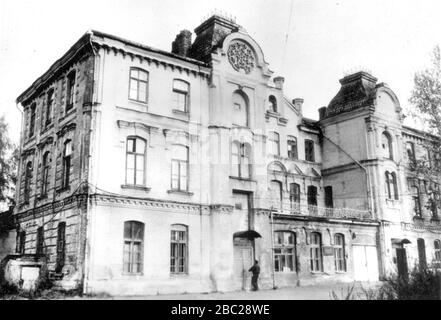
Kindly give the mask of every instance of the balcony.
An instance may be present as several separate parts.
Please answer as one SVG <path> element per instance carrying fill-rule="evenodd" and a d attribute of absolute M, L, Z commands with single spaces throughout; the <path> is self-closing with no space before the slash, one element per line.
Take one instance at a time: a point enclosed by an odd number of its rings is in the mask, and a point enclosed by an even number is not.
<path fill-rule="evenodd" d="M 294 203 L 289 203 L 284 205 L 278 210 L 276 209 L 277 213 L 283 215 L 294 215 L 307 216 L 328 218 L 335 219 L 345 219 L 368 220 L 372 220 L 372 215 L 370 211 L 364 210 L 360 210 L 348 208 L 328 208 L 311 205 L 302 204 Z"/>

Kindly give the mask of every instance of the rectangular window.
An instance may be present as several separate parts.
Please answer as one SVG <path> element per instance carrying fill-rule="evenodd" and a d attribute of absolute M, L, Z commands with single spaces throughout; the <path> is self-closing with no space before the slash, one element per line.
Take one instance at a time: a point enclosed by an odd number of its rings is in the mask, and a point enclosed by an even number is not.
<path fill-rule="evenodd" d="M 318 233 L 313 232 L 315 233 L 311 233 L 310 238 L 311 238 L 310 242 L 310 261 L 311 271 L 314 272 L 320 272 L 323 270 L 322 259 L 322 248 L 321 235 Z"/>
<path fill-rule="evenodd" d="M 44 232 L 43 227 L 39 227 L 37 230 L 36 243 L 36 254 L 38 255 L 42 255 L 44 252 Z"/>
<path fill-rule="evenodd" d="M 311 162 L 315 162 L 314 146 L 314 142 L 311 140 L 305 140 L 305 160 Z"/>
<path fill-rule="evenodd" d="M 56 265 L 55 272 L 59 273 L 63 271 L 62 270 L 65 264 L 65 240 L 66 234 L 65 236 L 66 230 L 66 223 L 61 221 L 58 225 L 57 244 L 57 246 L 56 251 L 57 249 Z"/>
<path fill-rule="evenodd" d="M 46 127 L 51 124 L 52 120 L 52 116 L 53 100 L 54 100 L 53 98 L 54 90 L 52 89 L 48 92 L 47 96 L 46 109 L 45 119 L 46 117 L 45 123 L 45 127 Z"/>
<path fill-rule="evenodd" d="M 341 234 L 336 234 L 334 237 L 334 254 L 335 270 L 338 272 L 346 272 L 346 264 L 345 249 L 345 245 L 344 236 Z"/>
<path fill-rule="evenodd" d="M 133 100 L 138 102 L 147 103 L 148 93 L 148 72 L 141 69 L 135 68 L 130 68 L 129 91 L 129 100 Z"/>
<path fill-rule="evenodd" d="M 299 184 L 291 183 L 290 186 L 290 194 L 291 212 L 294 213 L 300 213 L 300 186 Z"/>
<path fill-rule="evenodd" d="M 332 186 L 327 186 L 324 188 L 325 196 L 325 207 L 328 208 L 332 208 L 334 207 L 333 200 L 333 193 Z"/>
<path fill-rule="evenodd" d="M 33 137 L 35 132 L 35 128 L 36 114 L 36 105 L 35 103 L 31 105 L 30 109 L 30 113 L 29 134 L 29 138 Z"/>
<path fill-rule="evenodd" d="M 146 141 L 140 138 L 134 137 L 130 137 L 127 139 L 126 160 L 126 184 L 135 186 L 136 185 L 141 186 L 145 186 L 145 163 Z"/>
<path fill-rule="evenodd" d="M 188 248 L 188 234 L 186 226 L 178 225 L 173 225 L 171 232 L 171 240 L 170 263 L 170 273 L 188 273 L 187 267 L 188 263 L 187 264 Z"/>
<path fill-rule="evenodd" d="M 278 231 L 274 233 L 274 268 L 275 272 L 294 272 L 296 269 L 296 251 L 295 234 L 291 232 Z"/>
<path fill-rule="evenodd" d="M 42 170 L 41 189 L 41 196 L 43 196 L 47 195 L 48 190 L 49 176 L 49 160 L 50 162 L 49 152 L 46 152 L 44 156 L 43 155 Z"/>
<path fill-rule="evenodd" d="M 123 269 L 124 273 L 133 274 L 138 274 L 142 273 L 143 267 L 143 262 L 142 264 L 143 256 L 144 227 L 144 224 L 140 222 L 134 221 L 128 221 L 124 223 L 124 238 L 123 261 Z"/>
<path fill-rule="evenodd" d="M 23 230 L 17 234 L 17 250 L 16 248 L 17 253 L 21 254 L 25 254 L 26 235 L 26 231 Z"/>
<path fill-rule="evenodd" d="M 77 72 L 73 71 L 67 76 L 66 96 L 66 112 L 67 112 L 73 108 L 74 104 L 75 88 L 75 83 L 76 73 Z"/>
<path fill-rule="evenodd" d="M 171 186 L 172 190 L 183 191 L 188 191 L 188 169 L 189 165 L 188 156 L 188 147 L 180 145 L 174 145 L 172 150 L 171 177 Z"/>
<path fill-rule="evenodd" d="M 270 144 L 271 150 L 271 154 L 279 156 L 280 154 L 280 137 L 278 133 L 274 132 L 270 132 L 269 137 Z"/>
<path fill-rule="evenodd" d="M 298 138 L 293 137 L 289 137 L 287 142 L 288 146 L 288 158 L 292 159 L 293 160 L 297 160 L 298 158 L 297 139 Z"/>
<path fill-rule="evenodd" d="M 71 162 L 72 150 L 72 145 L 71 141 L 66 141 L 64 145 L 63 157 L 62 162 L 63 166 L 62 187 L 64 189 L 69 187 L 70 181 Z"/>
<path fill-rule="evenodd" d="M 175 79 L 173 83 L 173 91 L 174 109 L 183 112 L 188 112 L 189 99 L 190 87 L 188 83 L 184 81 Z"/>

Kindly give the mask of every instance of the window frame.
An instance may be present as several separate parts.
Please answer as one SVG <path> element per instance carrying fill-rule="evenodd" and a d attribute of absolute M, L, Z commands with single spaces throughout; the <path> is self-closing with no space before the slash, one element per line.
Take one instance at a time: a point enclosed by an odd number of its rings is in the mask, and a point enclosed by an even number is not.
<path fill-rule="evenodd" d="M 145 237 L 145 224 L 140 221 L 131 220 L 129 221 L 124 221 L 123 226 L 123 242 L 122 273 L 125 275 L 142 275 L 144 270 L 144 259 Z M 140 234 L 139 238 L 136 238 L 134 233 L 136 225 L 139 228 Z M 126 238 L 126 225 L 130 225 L 130 236 Z M 126 261 L 126 255 L 127 251 L 129 254 L 129 262 Z M 134 272 L 134 267 L 136 264 L 138 268 L 138 272 Z M 136 252 L 135 245 L 139 245 L 139 252 Z M 129 243 L 129 251 L 126 250 L 126 244 Z M 128 266 L 128 271 L 126 271 L 126 263 Z M 137 262 L 136 254 L 139 254 Z"/>
<path fill-rule="evenodd" d="M 25 176 L 24 195 L 24 202 L 25 204 L 29 204 L 30 199 L 31 195 L 31 189 L 33 170 L 33 164 L 30 160 L 26 163 Z"/>
<path fill-rule="evenodd" d="M 297 251 L 297 238 L 295 232 L 282 230 L 278 230 L 273 232 L 274 242 L 273 254 L 274 256 L 274 272 L 279 273 L 289 273 L 298 272 Z M 292 269 L 291 271 L 283 271 L 283 267 L 289 265 L 287 256 L 291 259 Z M 285 242 L 286 238 L 285 237 L 285 233 L 292 237 L 294 243 Z M 280 238 L 276 236 L 280 234 L 283 241 L 280 245 L 276 240 Z M 291 253 L 289 252 L 291 249 Z M 283 257 L 283 259 L 280 258 Z M 278 267 L 275 266 L 278 265 Z"/>
<path fill-rule="evenodd" d="M 47 91 L 46 102 L 45 119 L 44 126 L 46 129 L 52 122 L 52 113 L 54 101 L 54 94 L 55 92 L 53 88 Z"/>
<path fill-rule="evenodd" d="M 273 188 L 272 187 L 273 185 L 277 185 L 278 190 L 276 190 L 280 193 L 279 196 L 280 202 L 278 205 L 279 209 L 283 209 L 283 184 L 281 181 L 272 179 L 270 182 L 270 186 L 271 194 L 272 197 Z"/>
<path fill-rule="evenodd" d="M 36 243 L 36 255 L 43 255 L 44 253 L 44 227 L 42 226 L 37 228 Z"/>
<path fill-rule="evenodd" d="M 62 167 L 62 189 L 66 189 L 69 188 L 70 184 L 70 176 L 71 172 L 72 162 L 73 147 L 72 140 L 69 139 L 64 142 L 63 146 Z M 70 145 L 70 152 L 71 153 L 67 154 L 68 149 L 67 148 L 68 145 Z"/>
<path fill-rule="evenodd" d="M 41 182 L 41 192 L 40 194 L 42 197 L 47 195 L 48 191 L 49 183 L 50 161 L 50 152 L 48 151 L 44 153 L 42 163 Z"/>
<path fill-rule="evenodd" d="M 129 82 L 128 99 L 135 102 L 144 104 L 148 104 L 149 92 L 149 85 L 150 75 L 148 71 L 144 69 L 137 67 L 130 67 L 129 72 Z M 146 87 L 145 100 L 140 100 L 140 83 L 145 83 Z M 136 81 L 136 99 L 132 98 L 131 99 L 132 85 L 132 80 Z M 146 74 L 147 78 L 147 80 L 141 80 L 139 76 L 140 72 L 142 72 Z M 137 71 L 138 73 L 138 78 L 136 78 L 132 77 L 132 71 Z"/>
<path fill-rule="evenodd" d="M 339 273 L 343 273 L 347 272 L 346 250 L 345 245 L 345 239 L 344 235 L 340 233 L 336 233 L 334 236 L 334 263 L 335 271 Z M 341 243 L 339 243 L 338 239 L 341 239 Z"/>
<path fill-rule="evenodd" d="M 393 150 L 392 137 L 389 132 L 385 131 L 382 134 L 381 139 L 382 137 L 382 142 L 383 157 L 392 160 L 394 159 L 393 154 Z M 387 147 L 388 153 L 386 157 L 385 155 L 385 149 L 383 137 L 384 138 L 387 140 Z"/>
<path fill-rule="evenodd" d="M 173 98 L 173 102 L 174 106 L 173 110 L 176 111 L 184 113 L 189 113 L 190 105 L 190 95 L 191 87 L 189 82 L 184 80 L 175 78 L 176 79 L 173 79 L 172 90 L 173 94 L 174 92 Z M 177 96 L 177 95 L 174 94 L 184 94 L 185 96 L 184 110 L 179 109 L 178 106 L 178 100 L 175 100 Z M 184 91 L 180 89 L 175 88 L 175 83 L 178 82 L 185 83 L 187 86 L 187 91 Z"/>
<path fill-rule="evenodd" d="M 252 158 L 252 150 L 251 146 L 247 143 L 242 143 L 238 141 L 233 141 L 231 144 L 231 176 L 236 178 L 243 179 L 251 179 L 252 175 L 252 164 L 251 166 Z M 244 174 L 244 169 L 247 165 L 248 176 Z M 233 152 L 235 147 L 239 153 Z M 234 159 L 236 159 L 238 163 L 234 163 Z"/>
<path fill-rule="evenodd" d="M 66 79 L 66 99 L 65 112 L 66 114 L 71 110 L 74 108 L 75 100 L 75 95 L 76 75 L 76 70 L 72 70 L 67 74 Z"/>
<path fill-rule="evenodd" d="M 270 131 L 269 139 L 268 139 L 271 143 L 271 154 L 275 156 L 280 156 L 280 135 L 278 132 L 274 131 Z M 274 153 L 274 149 L 276 146 L 277 152 L 278 153 Z"/>
<path fill-rule="evenodd" d="M 186 148 L 187 159 L 185 160 L 178 159 L 174 159 L 173 156 L 174 151 L 172 149 L 171 167 L 171 190 L 174 191 L 188 192 L 189 190 L 189 178 L 190 174 L 189 169 L 189 158 L 190 154 L 188 145 L 178 144 L 174 144 L 173 143 L 172 148 L 178 147 L 182 147 Z M 184 190 L 181 186 L 181 164 L 184 163 L 186 168 L 186 187 Z M 177 188 L 174 188 L 173 184 L 174 178 L 174 174 L 173 169 L 174 167 L 174 163 L 177 163 L 178 172 L 177 176 L 179 176 L 177 180 L 178 184 Z"/>
<path fill-rule="evenodd" d="M 332 186 L 326 186 L 324 187 L 325 203 L 325 208 L 331 209 L 335 208 L 334 207 L 333 189 Z"/>
<path fill-rule="evenodd" d="M 288 150 L 287 154 L 289 159 L 294 160 L 298 160 L 298 144 L 297 137 L 292 136 L 288 136 L 287 142 Z M 295 146 L 294 148 L 292 147 Z"/>
<path fill-rule="evenodd" d="M 439 239 L 435 239 L 434 242 L 434 259 L 435 267 L 437 268 L 441 268 L 441 242 Z"/>
<path fill-rule="evenodd" d="M 310 269 L 312 273 L 322 273 L 323 271 L 323 259 L 322 246 L 323 246 L 321 233 L 317 232 L 311 232 L 310 235 L 310 245 L 309 243 L 310 251 Z M 318 239 L 318 243 L 315 242 L 316 239 Z"/>
<path fill-rule="evenodd" d="M 126 185 L 131 186 L 139 186 L 144 187 L 146 184 L 146 169 L 147 147 L 147 140 L 141 137 L 137 136 L 128 136 L 126 139 L 126 147 L 125 154 L 126 158 L 125 165 L 125 181 Z M 128 162 L 129 155 L 134 155 L 134 164 L 133 173 L 134 177 L 133 178 L 134 184 L 128 183 L 128 168 L 129 160 Z M 138 168 L 137 170 L 138 156 L 143 158 L 142 164 L 143 162 L 142 175 L 143 179 L 142 184 L 137 184 L 137 174 Z M 144 145 L 144 153 L 138 153 L 136 149 L 138 140 L 143 141 Z M 129 140 L 131 140 L 136 151 L 128 151 Z"/>
<path fill-rule="evenodd" d="M 172 224 L 170 231 L 170 274 L 175 275 L 187 275 L 189 272 L 188 268 L 189 264 L 189 229 L 187 225 L 179 224 Z M 184 240 L 176 240 L 174 237 L 174 233 L 184 233 Z M 183 260 L 183 269 L 181 272 L 180 268 L 181 264 L 180 263 L 181 260 Z M 180 245 L 183 245 L 184 249 L 180 249 Z M 171 254 L 176 251 L 175 255 Z M 182 252 L 182 256 L 178 255 Z M 172 261 L 176 261 L 173 265 Z M 172 249 L 176 246 L 175 250 Z"/>
<path fill-rule="evenodd" d="M 289 187 L 290 187 L 289 193 L 290 195 L 290 199 L 291 211 L 296 213 L 300 213 L 301 193 L 301 189 L 299 184 L 295 183 L 290 183 Z M 299 192 L 293 192 L 297 190 Z"/>
<path fill-rule="evenodd" d="M 305 139 L 304 141 L 305 145 L 305 161 L 310 162 L 315 162 L 315 144 L 313 140 L 309 139 Z"/>
<path fill-rule="evenodd" d="M 274 95 L 270 95 L 268 98 L 269 104 L 270 102 L 271 110 L 269 111 L 276 113 L 278 113 L 278 109 L 277 100 L 275 96 Z"/>
<path fill-rule="evenodd" d="M 28 138 L 30 139 L 35 136 L 36 124 L 36 113 L 37 105 L 35 102 L 31 104 L 29 111 L 30 112 L 29 117 L 29 127 Z"/>

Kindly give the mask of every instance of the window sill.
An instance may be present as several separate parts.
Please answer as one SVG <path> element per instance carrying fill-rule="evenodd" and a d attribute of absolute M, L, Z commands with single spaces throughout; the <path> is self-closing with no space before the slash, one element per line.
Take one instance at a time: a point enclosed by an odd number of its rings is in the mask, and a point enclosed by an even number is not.
<path fill-rule="evenodd" d="M 194 193 L 186 191 L 178 190 L 168 190 L 167 193 L 170 194 L 178 194 L 188 196 L 193 196 L 194 194 Z"/>
<path fill-rule="evenodd" d="M 187 272 L 185 273 L 170 273 L 170 278 L 180 278 L 189 277 L 189 273 Z"/>
<path fill-rule="evenodd" d="M 177 109 L 173 109 L 172 112 L 174 114 L 189 118 L 190 115 L 188 111 L 186 112 L 187 111 L 182 111 Z"/>
<path fill-rule="evenodd" d="M 295 274 L 298 272 L 294 271 L 274 271 L 276 275 L 277 274 Z"/>
<path fill-rule="evenodd" d="M 133 104 L 134 104 L 147 108 L 148 106 L 148 102 L 141 101 L 130 99 L 128 101 Z"/>
<path fill-rule="evenodd" d="M 65 186 L 67 187 L 64 187 L 56 189 L 56 192 L 59 193 L 67 192 L 71 190 L 71 187 L 69 186 Z"/>
<path fill-rule="evenodd" d="M 127 277 L 139 277 L 145 275 L 142 273 L 122 273 L 122 276 Z"/>
<path fill-rule="evenodd" d="M 149 187 L 140 186 L 132 185 L 121 185 L 121 188 L 124 189 L 138 190 L 148 192 L 152 189 Z"/>
<path fill-rule="evenodd" d="M 416 215 L 413 217 L 413 221 L 417 221 L 422 222 L 424 221 L 424 218 L 420 216 Z"/>
<path fill-rule="evenodd" d="M 248 182 L 253 182 L 255 183 L 258 182 L 250 178 L 244 178 L 233 176 L 229 176 L 230 179 L 239 180 L 239 181 Z"/>
<path fill-rule="evenodd" d="M 44 128 L 42 132 L 41 131 L 41 135 L 45 134 L 47 132 L 54 127 L 54 126 L 53 122 L 49 123 L 46 123 Z"/>
<path fill-rule="evenodd" d="M 48 197 L 48 195 L 46 194 L 42 195 L 37 196 L 37 201 L 39 201 L 46 200 Z"/>
<path fill-rule="evenodd" d="M 311 271 L 311 274 L 316 275 L 321 275 L 325 273 L 322 271 Z"/>
<path fill-rule="evenodd" d="M 74 109 L 69 109 L 64 116 L 59 119 L 59 123 L 61 123 L 71 116 L 71 115 L 75 114 L 76 110 L 76 108 L 72 108 Z"/>

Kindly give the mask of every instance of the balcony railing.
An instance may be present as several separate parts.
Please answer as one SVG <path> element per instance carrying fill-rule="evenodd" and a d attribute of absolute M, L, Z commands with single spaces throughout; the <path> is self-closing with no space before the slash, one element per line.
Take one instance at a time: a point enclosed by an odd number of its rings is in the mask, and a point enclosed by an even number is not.
<path fill-rule="evenodd" d="M 360 210 L 348 208 L 329 208 L 316 206 L 312 205 L 308 205 L 296 203 L 290 203 L 287 205 L 283 204 L 281 208 L 277 208 L 273 207 L 279 214 L 288 215 L 298 215 L 329 218 L 342 219 L 372 220 L 372 216 L 370 212 L 366 210 Z"/>

